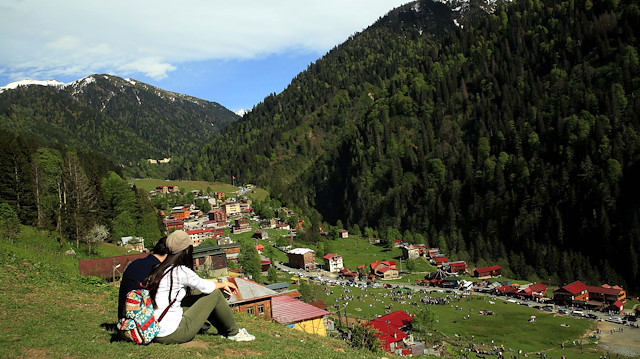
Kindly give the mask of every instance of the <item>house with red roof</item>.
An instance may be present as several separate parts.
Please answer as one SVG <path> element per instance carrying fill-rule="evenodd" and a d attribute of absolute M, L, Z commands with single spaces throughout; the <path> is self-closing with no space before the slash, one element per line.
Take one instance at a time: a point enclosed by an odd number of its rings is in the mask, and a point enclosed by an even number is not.
<path fill-rule="evenodd" d="M 345 239 L 349 237 L 349 233 L 348 230 L 343 229 L 339 229 L 341 230 L 338 230 L 339 238 Z"/>
<path fill-rule="evenodd" d="M 446 269 L 451 273 L 462 273 L 466 272 L 466 262 L 464 261 L 455 261 L 457 262 L 452 262 L 443 264 L 444 269 Z"/>
<path fill-rule="evenodd" d="M 339 271 L 341 277 L 342 277 L 348 280 L 355 280 L 358 278 L 358 274 L 357 272 L 353 272 L 346 268 L 344 268 Z"/>
<path fill-rule="evenodd" d="M 206 229 L 201 229 L 187 230 L 186 232 L 189 236 L 193 242 L 193 246 L 197 246 L 208 239 L 212 238 L 213 237 L 213 233 L 212 232 L 209 228 L 204 228 Z"/>
<path fill-rule="evenodd" d="M 593 307 L 604 310 L 612 310 L 620 313 L 624 313 L 624 306 L 626 303 L 626 293 L 620 286 L 613 286 L 604 285 L 602 286 L 588 286 L 587 288 L 589 299 L 587 303 L 589 307 Z"/>
<path fill-rule="evenodd" d="M 343 263 L 343 258 L 341 255 L 330 253 L 328 253 L 323 257 L 325 266 L 325 269 L 329 271 L 330 272 L 338 272 L 342 270 L 344 268 Z"/>
<path fill-rule="evenodd" d="M 498 265 L 494 265 L 492 266 L 481 268 L 476 268 L 474 271 L 474 276 L 477 277 L 493 277 L 500 276 L 501 274 L 501 267 Z"/>
<path fill-rule="evenodd" d="M 399 272 L 396 267 L 396 261 L 376 261 L 370 264 L 371 274 L 382 279 L 395 279 L 399 277 Z"/>
<path fill-rule="evenodd" d="M 164 221 L 166 232 L 171 232 L 175 230 L 183 230 L 184 226 L 184 220 L 180 219 L 165 219 Z"/>
<path fill-rule="evenodd" d="M 260 261 L 261 269 L 262 272 L 267 272 L 271 266 L 271 261 L 267 259 L 268 260 L 262 260 Z"/>
<path fill-rule="evenodd" d="M 413 343 L 411 336 L 407 334 L 411 329 L 412 317 L 403 311 L 398 311 L 379 317 L 363 325 L 370 326 L 378 332 L 378 338 L 381 344 L 381 348 L 387 352 L 402 355 L 418 355 L 424 353 L 424 345 L 421 343 Z"/>
<path fill-rule="evenodd" d="M 327 323 L 329 312 L 298 300 L 286 295 L 283 295 L 272 298 L 273 310 L 273 319 L 280 324 L 308 333 L 326 336 L 327 330 Z"/>
<path fill-rule="evenodd" d="M 577 281 L 558 289 L 554 293 L 554 300 L 556 303 L 567 304 L 586 304 L 589 300 L 589 296 L 588 287 L 582 281 Z"/>
<path fill-rule="evenodd" d="M 541 283 L 535 283 L 519 290 L 517 294 L 520 295 L 528 297 L 537 298 L 543 298 L 547 289 L 547 286 Z"/>
<path fill-rule="evenodd" d="M 257 244 L 255 246 L 254 244 L 254 248 L 259 252 L 257 253 L 262 254 L 264 251 L 264 246 L 261 244 Z"/>
<path fill-rule="evenodd" d="M 434 258 L 440 255 L 440 251 L 439 248 L 430 248 L 426 250 L 426 256 L 430 258 Z"/>
<path fill-rule="evenodd" d="M 505 285 L 495 288 L 495 291 L 499 294 L 512 296 L 518 293 L 518 289 L 510 285 Z"/>
<path fill-rule="evenodd" d="M 435 266 L 440 267 L 445 263 L 449 262 L 449 261 L 448 257 L 444 256 L 434 257 Z"/>

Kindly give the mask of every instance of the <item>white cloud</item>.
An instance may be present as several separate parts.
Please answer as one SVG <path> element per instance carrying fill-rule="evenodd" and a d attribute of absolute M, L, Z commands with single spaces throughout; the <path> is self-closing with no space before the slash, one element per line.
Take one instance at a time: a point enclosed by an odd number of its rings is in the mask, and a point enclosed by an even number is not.
<path fill-rule="evenodd" d="M 53 1 L 48 0 L 5 0 L 0 7 L 0 48 L 4 49 L 0 61 L 0 73 L 17 80 L 23 76 L 52 78 L 56 76 L 108 72 L 124 76 L 139 72 L 155 79 L 165 78 L 179 64 L 192 61 L 259 58 L 270 54 L 297 51 L 316 53 L 320 56 L 355 32 L 361 31 L 391 9 L 409 1 L 405 0 L 284 0 L 272 1 L 256 0 L 236 1 L 202 0 L 169 1 L 163 0 L 110 1 L 78 0 Z"/>

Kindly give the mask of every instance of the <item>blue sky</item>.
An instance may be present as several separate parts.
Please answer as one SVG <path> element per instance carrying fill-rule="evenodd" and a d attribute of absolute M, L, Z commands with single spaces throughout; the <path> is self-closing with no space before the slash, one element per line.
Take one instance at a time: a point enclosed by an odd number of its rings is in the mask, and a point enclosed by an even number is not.
<path fill-rule="evenodd" d="M 282 91 L 298 73 L 351 35 L 364 29 L 392 9 L 410 1 L 404 0 L 283 0 L 273 1 L 247 0 L 243 1 L 195 0 L 174 1 L 156 0 L 101 0 L 3 0 L 0 5 L 0 86 L 22 79 L 72 81 L 96 73 L 105 73 L 146 82 L 161 88 L 217 102 L 231 110 L 250 109 L 270 93 Z"/>

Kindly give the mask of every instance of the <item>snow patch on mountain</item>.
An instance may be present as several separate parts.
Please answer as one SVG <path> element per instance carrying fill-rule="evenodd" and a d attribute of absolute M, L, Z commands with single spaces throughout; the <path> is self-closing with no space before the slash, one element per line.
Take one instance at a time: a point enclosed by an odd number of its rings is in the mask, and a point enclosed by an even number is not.
<path fill-rule="evenodd" d="M 56 80 L 47 80 L 43 81 L 30 79 L 26 79 L 20 81 L 12 82 L 4 86 L 0 87 L 0 93 L 1 93 L 7 90 L 12 90 L 22 86 L 30 86 L 32 85 L 45 86 L 63 87 L 65 84 Z"/>
<path fill-rule="evenodd" d="M 241 117 L 245 115 L 246 113 L 250 112 L 250 110 L 244 109 L 239 109 L 234 111 L 235 114 Z"/>

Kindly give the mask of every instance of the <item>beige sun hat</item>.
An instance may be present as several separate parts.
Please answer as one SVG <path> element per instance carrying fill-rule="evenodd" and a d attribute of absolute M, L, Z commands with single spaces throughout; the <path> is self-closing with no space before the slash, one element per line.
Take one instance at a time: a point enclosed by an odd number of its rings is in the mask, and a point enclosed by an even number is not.
<path fill-rule="evenodd" d="M 176 254 L 186 249 L 194 243 L 189 236 L 185 231 L 181 230 L 176 230 L 170 234 L 167 238 L 166 243 L 168 249 L 171 254 Z"/>

